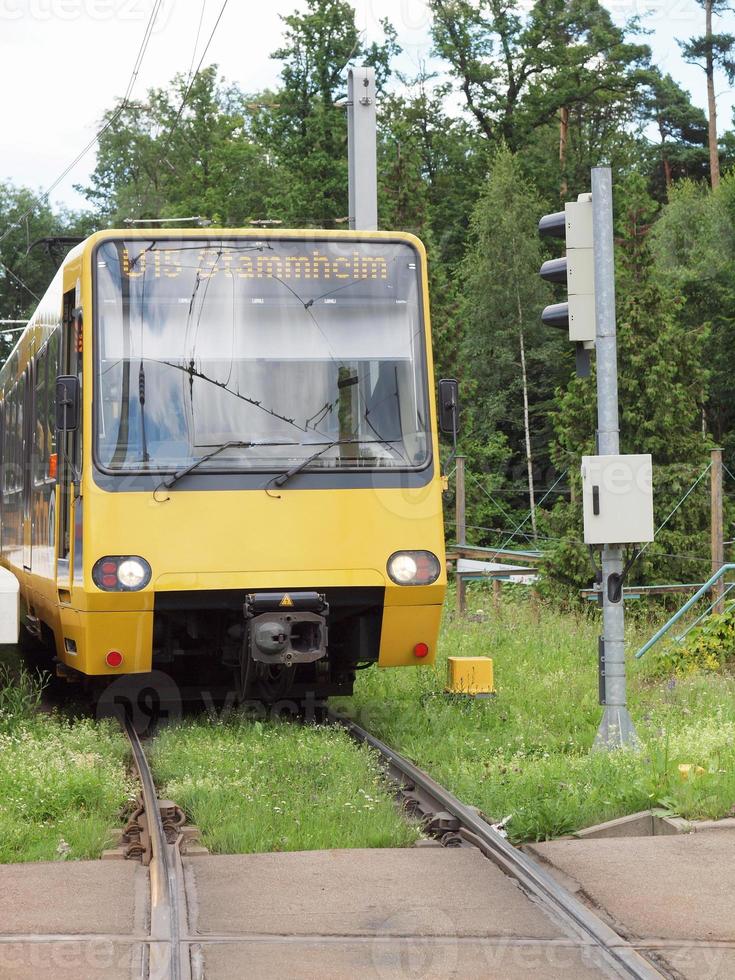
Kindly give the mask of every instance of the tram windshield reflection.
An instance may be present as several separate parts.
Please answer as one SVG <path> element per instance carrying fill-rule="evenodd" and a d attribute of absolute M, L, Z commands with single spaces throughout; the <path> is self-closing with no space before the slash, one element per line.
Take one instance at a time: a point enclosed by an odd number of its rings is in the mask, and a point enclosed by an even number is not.
<path fill-rule="evenodd" d="M 308 469 L 418 469 L 428 464 L 429 449 L 425 346 L 418 258 L 406 242 L 337 240 L 163 239 L 104 241 L 95 252 L 96 356 L 96 460 L 104 470 L 132 472 L 178 470 L 227 442 L 276 443 L 229 448 L 202 462 L 201 470 L 281 470 L 313 456 Z M 316 456 L 316 448 L 334 445 Z"/>

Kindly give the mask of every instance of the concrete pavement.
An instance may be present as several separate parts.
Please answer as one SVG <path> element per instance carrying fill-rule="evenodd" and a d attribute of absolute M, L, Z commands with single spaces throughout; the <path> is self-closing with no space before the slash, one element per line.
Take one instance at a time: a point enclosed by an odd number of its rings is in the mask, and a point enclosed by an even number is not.
<path fill-rule="evenodd" d="M 240 977 L 340 980 L 355 976 L 379 980 L 477 978 L 557 980 L 562 975 L 569 980 L 585 980 L 607 975 L 595 966 L 595 954 L 575 943 L 507 877 L 474 849 L 416 848 L 196 857 L 186 861 L 191 933 L 199 937 L 207 980 L 228 980 Z"/>
<path fill-rule="evenodd" d="M 426 847 L 409 849 L 355 850 L 220 856 L 185 857 L 189 935 L 194 960 L 206 980 L 238 980 L 243 977 L 335 980 L 355 976 L 372 980 L 489 978 L 493 980 L 590 980 L 608 975 L 590 949 L 567 935 L 505 875 L 473 849 Z M 680 980 L 732 980 L 735 976 L 735 930 L 732 913 L 735 895 L 735 832 L 715 831 L 679 836 L 566 840 L 528 846 L 528 850 L 628 940 L 654 956 L 666 975 Z M 139 976 L 148 934 L 149 899 L 147 869 L 130 862 L 105 861 L 0 866 L 0 979 L 5 980 L 123 980 Z"/>
<path fill-rule="evenodd" d="M 90 861 L 0 865 L 0 979 L 5 980 L 98 980 L 102 977 L 112 980 L 129 980 L 137 966 L 139 975 L 142 952 L 141 940 L 147 939 L 148 879 L 147 870 L 132 862 Z"/>
<path fill-rule="evenodd" d="M 541 859 L 558 879 L 587 900 L 592 907 L 629 941 L 654 949 L 664 966 L 676 975 L 692 980 L 733 980 L 735 974 L 735 831 L 701 830 L 695 833 L 672 836 L 651 836 L 608 839 L 563 840 L 530 845 L 525 848 L 531 855 Z"/>

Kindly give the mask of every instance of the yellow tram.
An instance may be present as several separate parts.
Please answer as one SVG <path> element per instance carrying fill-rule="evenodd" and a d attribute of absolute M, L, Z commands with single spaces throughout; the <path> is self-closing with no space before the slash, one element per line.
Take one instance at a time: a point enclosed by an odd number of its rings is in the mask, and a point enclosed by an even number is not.
<path fill-rule="evenodd" d="M 60 670 L 70 677 L 110 677 L 184 666 L 195 679 L 234 672 L 242 697 L 350 693 L 356 669 L 374 663 L 386 668 L 432 662 L 446 587 L 440 477 L 425 251 L 416 237 L 401 233 L 145 229 L 95 233 L 69 253 L 0 374 L 1 560 L 20 580 L 24 636 L 52 647 Z"/>

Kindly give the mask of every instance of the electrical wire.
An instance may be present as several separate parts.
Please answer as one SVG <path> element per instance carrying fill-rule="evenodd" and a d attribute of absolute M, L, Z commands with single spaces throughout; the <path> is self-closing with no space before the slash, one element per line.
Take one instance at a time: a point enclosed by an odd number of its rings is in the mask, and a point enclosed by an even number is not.
<path fill-rule="evenodd" d="M 0 245 L 10 233 L 38 208 L 83 158 L 97 143 L 100 139 L 115 123 L 128 106 L 128 102 L 139 73 L 163 0 L 155 0 L 135 61 L 123 98 L 118 107 L 107 121 L 71 162 L 23 214 L 8 226 L 0 237 Z"/>
<path fill-rule="evenodd" d="M 713 466 L 711 461 L 705 468 L 661 524 L 654 532 L 653 540 L 648 542 L 639 550 L 634 559 L 635 562 L 642 556 L 662 529 L 667 525 L 670 520 L 710 470 Z"/>
<path fill-rule="evenodd" d="M 162 150 L 157 159 L 156 170 L 158 170 L 169 147 L 172 138 L 176 131 L 187 103 L 190 93 L 202 67 L 203 63 L 221 20 L 229 1 L 230 0 L 223 0 L 220 10 L 196 68 L 192 77 L 190 70 L 190 76 L 187 82 L 183 97 L 178 109 L 173 123 L 166 137 Z"/>
<path fill-rule="evenodd" d="M 187 85 L 191 79 L 194 66 L 194 62 L 199 42 L 207 0 L 202 0 L 202 4 L 200 14 L 198 26 L 187 76 Z"/>
<path fill-rule="evenodd" d="M 40 298 L 22 279 L 7 266 L 5 262 L 0 259 L 0 266 L 24 289 L 40 303 Z M 4 332 L 10 332 L 9 330 Z"/>

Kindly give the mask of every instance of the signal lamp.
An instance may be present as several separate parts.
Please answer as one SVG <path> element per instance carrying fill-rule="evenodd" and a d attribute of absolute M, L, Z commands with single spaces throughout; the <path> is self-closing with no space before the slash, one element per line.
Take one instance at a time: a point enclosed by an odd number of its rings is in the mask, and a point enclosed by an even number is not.
<path fill-rule="evenodd" d="M 108 652 L 105 658 L 105 662 L 109 667 L 114 668 L 120 667 L 123 661 L 123 655 L 119 651 L 113 650 Z"/>
<path fill-rule="evenodd" d="M 426 657 L 429 652 L 429 648 L 427 644 L 422 642 L 418 642 L 414 647 L 413 653 L 416 658 L 422 659 Z"/>

